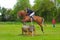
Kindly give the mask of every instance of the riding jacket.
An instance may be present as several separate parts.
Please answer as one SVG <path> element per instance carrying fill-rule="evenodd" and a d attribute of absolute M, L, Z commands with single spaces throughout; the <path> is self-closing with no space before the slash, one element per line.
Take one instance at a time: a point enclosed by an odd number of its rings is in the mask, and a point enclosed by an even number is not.
<path fill-rule="evenodd" d="M 29 16 L 31 14 L 35 11 L 33 11 L 27 8 L 27 12 Z"/>

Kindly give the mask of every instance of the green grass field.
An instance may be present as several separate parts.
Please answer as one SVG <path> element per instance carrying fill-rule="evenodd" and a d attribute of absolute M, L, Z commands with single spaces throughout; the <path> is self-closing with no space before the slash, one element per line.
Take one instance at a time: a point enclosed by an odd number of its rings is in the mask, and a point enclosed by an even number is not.
<path fill-rule="evenodd" d="M 22 33 L 21 32 L 22 23 L 16 22 L 18 23 L 14 22 L 10 23 L 12 22 L 3 23 L 5 22 L 0 22 L 0 40 L 60 40 L 60 24 L 59 23 L 55 25 L 57 26 L 54 28 L 53 29 L 52 24 L 46 24 L 46 26 L 44 26 L 44 35 L 41 31 L 39 25 L 35 24 L 37 23 L 34 24 L 36 29 L 36 35 L 34 36 L 21 35 L 18 35 Z"/>

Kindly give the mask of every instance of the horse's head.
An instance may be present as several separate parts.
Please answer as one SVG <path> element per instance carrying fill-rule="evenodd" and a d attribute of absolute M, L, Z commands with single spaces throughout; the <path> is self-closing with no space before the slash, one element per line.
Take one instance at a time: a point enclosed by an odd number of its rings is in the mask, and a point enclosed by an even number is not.
<path fill-rule="evenodd" d="M 22 16 L 23 17 L 27 15 L 27 13 L 23 10 L 18 12 L 18 16 Z"/>

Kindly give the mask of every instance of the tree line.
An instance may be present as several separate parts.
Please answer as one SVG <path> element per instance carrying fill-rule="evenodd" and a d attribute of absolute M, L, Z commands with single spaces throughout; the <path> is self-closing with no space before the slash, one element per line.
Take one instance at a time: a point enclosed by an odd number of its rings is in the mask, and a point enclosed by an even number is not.
<path fill-rule="evenodd" d="M 0 21 L 21 21 L 21 17 L 20 19 L 17 19 L 17 15 L 18 11 L 24 10 L 26 7 L 29 7 L 30 9 L 35 11 L 35 15 L 39 16 L 44 17 L 45 21 L 48 21 L 46 22 L 53 20 L 51 19 L 55 18 L 57 22 L 60 22 L 60 0 L 34 0 L 34 5 L 32 7 L 31 5 L 29 1 L 30 0 L 17 0 L 17 2 L 14 6 L 13 10 L 11 9 L 7 9 L 3 7 L 2 9 L 0 6 L 0 13 L 2 13 L 2 15 L 0 15 Z"/>

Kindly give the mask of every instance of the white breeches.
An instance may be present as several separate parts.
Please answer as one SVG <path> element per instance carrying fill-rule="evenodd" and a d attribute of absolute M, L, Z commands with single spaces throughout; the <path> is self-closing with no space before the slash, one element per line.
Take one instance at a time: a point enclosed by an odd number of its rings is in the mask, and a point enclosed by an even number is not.
<path fill-rule="evenodd" d="M 34 12 L 30 14 L 30 16 L 34 16 L 35 12 Z"/>

